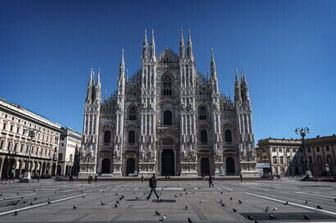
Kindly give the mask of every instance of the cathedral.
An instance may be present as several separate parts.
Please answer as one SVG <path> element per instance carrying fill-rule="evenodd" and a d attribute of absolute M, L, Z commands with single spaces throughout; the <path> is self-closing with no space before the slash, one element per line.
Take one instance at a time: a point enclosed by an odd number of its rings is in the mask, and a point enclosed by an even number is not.
<path fill-rule="evenodd" d="M 147 175 L 155 173 L 160 176 L 205 176 L 210 175 L 239 175 L 241 170 L 241 162 L 248 159 L 254 146 L 254 138 L 252 128 L 251 105 L 246 78 L 243 72 L 236 72 L 234 87 L 234 100 L 230 99 L 219 91 L 215 57 L 212 49 L 210 59 L 210 73 L 209 77 L 202 74 L 198 71 L 193 53 L 192 40 L 190 31 L 185 45 L 183 33 L 180 38 L 178 54 L 168 48 L 157 54 L 155 44 L 153 30 L 149 43 L 145 32 L 142 48 L 141 68 L 133 75 L 127 78 L 124 51 L 121 56 L 117 90 L 106 99 L 102 100 L 101 92 L 100 73 L 91 70 L 87 90 L 87 95 L 84 107 L 83 136 L 80 157 L 80 175 L 91 174 L 100 174 L 104 176 L 128 176 Z"/>

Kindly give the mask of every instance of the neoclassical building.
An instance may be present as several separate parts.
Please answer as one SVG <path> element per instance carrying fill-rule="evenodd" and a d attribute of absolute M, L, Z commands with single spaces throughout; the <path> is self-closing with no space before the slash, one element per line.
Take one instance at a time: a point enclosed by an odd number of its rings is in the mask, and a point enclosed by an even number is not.
<path fill-rule="evenodd" d="M 214 55 L 211 50 L 210 65 L 210 77 L 201 74 L 197 69 L 193 52 L 192 41 L 190 33 L 185 47 L 183 32 L 181 35 L 178 54 L 168 48 L 157 56 L 155 48 L 154 32 L 149 44 L 145 33 L 142 49 L 142 63 L 138 71 L 132 76 L 127 78 L 125 73 L 126 69 L 124 51 L 122 51 L 119 73 L 117 90 L 104 101 L 101 97 L 101 90 L 100 75 L 91 69 L 84 109 L 83 137 L 80 166 L 80 174 L 100 174 L 122 176 L 126 176 L 139 174 L 143 175 L 155 173 L 162 176 L 201 175 L 215 174 L 228 175 L 238 175 L 240 171 L 240 162 L 247 158 L 254 146 L 254 140 L 252 127 L 251 104 L 245 74 L 236 72 L 236 78 L 234 86 L 235 96 L 233 100 L 219 92 L 217 73 Z"/>
<path fill-rule="evenodd" d="M 59 149 L 59 144 L 61 129 L 60 125 L 47 119 L 16 104 L 10 103 L 0 98 L 0 167 L 1 179 L 12 178 L 23 178 L 25 174 L 29 174 L 32 176 L 38 175 L 42 176 L 46 175 L 55 176 L 57 163 L 57 156 Z"/>

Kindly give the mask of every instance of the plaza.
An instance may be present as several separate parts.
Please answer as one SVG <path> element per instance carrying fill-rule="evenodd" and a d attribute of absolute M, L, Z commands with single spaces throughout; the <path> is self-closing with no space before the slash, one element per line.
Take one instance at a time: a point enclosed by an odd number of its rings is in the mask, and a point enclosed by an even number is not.
<path fill-rule="evenodd" d="M 4 183 L 0 185 L 0 222 L 157 222 L 161 221 L 168 222 L 188 222 L 188 218 L 193 222 L 336 222 L 336 184 L 327 182 L 302 182 L 296 179 L 284 178 L 278 181 L 252 180 L 214 180 L 215 187 L 209 188 L 207 179 L 203 180 L 179 181 L 158 179 L 158 191 L 160 195 L 161 201 L 157 201 L 154 195 L 150 200 L 146 200 L 146 195 L 149 191 L 148 180 L 139 181 L 100 181 L 89 184 L 85 181 L 76 181 L 72 183 L 65 181 L 42 180 L 37 182 L 27 184 L 11 183 Z"/>

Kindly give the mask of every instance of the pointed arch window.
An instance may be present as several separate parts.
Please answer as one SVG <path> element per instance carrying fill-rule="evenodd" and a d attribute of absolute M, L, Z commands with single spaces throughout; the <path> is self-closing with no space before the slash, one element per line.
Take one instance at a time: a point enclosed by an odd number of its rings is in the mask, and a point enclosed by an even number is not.
<path fill-rule="evenodd" d="M 227 129 L 226 131 L 225 129 L 225 142 L 230 143 L 232 142 L 232 134 L 231 130 Z"/>
<path fill-rule="evenodd" d="M 162 124 L 167 125 L 172 125 L 172 112 L 168 110 L 166 110 L 163 115 L 164 117 L 163 116 L 164 123 Z"/>
<path fill-rule="evenodd" d="M 162 94 L 164 95 L 171 96 L 172 94 L 172 77 L 171 79 L 170 75 L 165 75 L 163 78 L 162 90 Z"/>
<path fill-rule="evenodd" d="M 128 143 L 130 144 L 134 144 L 135 142 L 135 131 L 134 130 L 130 130 L 128 133 Z"/>
<path fill-rule="evenodd" d="M 104 144 L 109 144 L 111 140 L 111 131 L 108 130 L 104 132 Z"/>
<path fill-rule="evenodd" d="M 201 130 L 201 135 L 200 133 L 201 137 L 201 143 L 203 144 L 207 144 L 208 143 L 207 130 Z"/>
<path fill-rule="evenodd" d="M 200 106 L 199 109 L 199 119 L 202 120 L 206 120 L 207 118 L 207 112 L 205 107 L 204 106 Z"/>
<path fill-rule="evenodd" d="M 137 118 L 136 110 L 135 107 L 131 107 L 129 110 L 129 117 L 128 115 L 129 119 L 130 120 L 136 120 Z"/>

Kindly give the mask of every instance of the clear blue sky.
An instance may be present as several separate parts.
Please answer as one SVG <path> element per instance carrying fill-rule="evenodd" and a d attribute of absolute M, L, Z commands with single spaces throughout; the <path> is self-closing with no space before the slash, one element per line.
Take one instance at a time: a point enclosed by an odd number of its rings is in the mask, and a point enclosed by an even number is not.
<path fill-rule="evenodd" d="M 161 1 L 40 1 L 36 0 L 6 1 L 0 0 L 0 96 L 11 102 L 17 103 L 63 125 L 82 131 L 83 107 L 90 66 L 101 70 L 103 91 L 105 97 L 115 90 L 121 49 L 125 47 L 126 65 L 130 76 L 139 68 L 144 29 L 154 28 L 158 53 L 167 46 L 177 51 L 178 47 L 180 28 L 191 29 L 194 51 L 199 71 L 205 73 L 209 70 L 210 56 L 210 47 L 214 48 L 221 91 L 233 96 L 234 68 L 242 68 L 246 70 L 253 108 L 253 126 L 256 140 L 267 137 L 296 137 L 294 131 L 295 127 L 308 126 L 312 131 L 311 137 L 318 135 L 330 135 L 336 133 L 336 95 L 335 90 L 336 76 L 335 72 L 336 58 L 336 1 L 312 1 L 308 0 L 296 1 L 291 0 L 263 1 L 181 1 L 177 0 Z"/>

